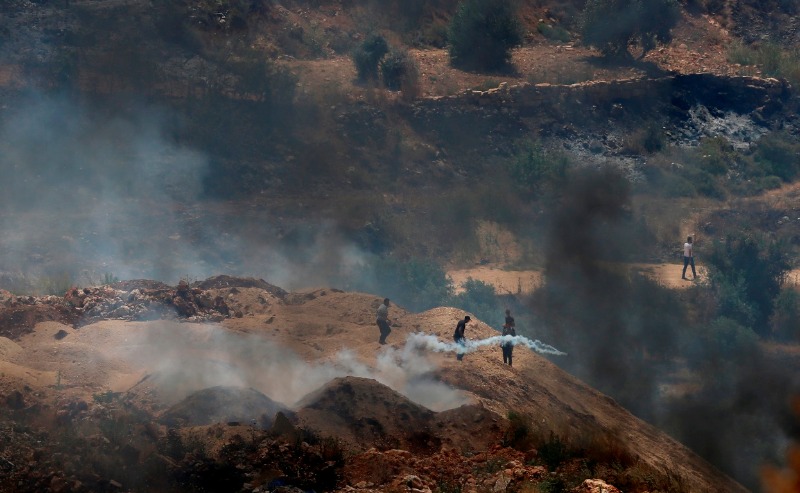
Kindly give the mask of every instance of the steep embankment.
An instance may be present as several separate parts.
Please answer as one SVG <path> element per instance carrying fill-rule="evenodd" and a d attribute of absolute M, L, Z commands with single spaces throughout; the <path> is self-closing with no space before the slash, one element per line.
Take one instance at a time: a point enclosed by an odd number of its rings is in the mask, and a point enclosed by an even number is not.
<path fill-rule="evenodd" d="M 158 320 L 145 322 L 101 321 L 75 329 L 53 322 L 38 324 L 33 331 L 2 345 L 0 388 L 18 410 L 36 404 L 63 410 L 63 419 L 100 420 L 117 401 L 165 419 L 173 426 L 207 424 L 209 419 L 255 419 L 258 405 L 271 414 L 280 408 L 274 401 L 287 403 L 297 412 L 301 423 L 323 436 L 339 437 L 355 449 L 400 447 L 422 456 L 446 447 L 462 451 L 488 451 L 501 442 L 510 410 L 530 420 L 531 433 L 547 436 L 550 432 L 568 442 L 603 448 L 687 485 L 693 491 L 734 492 L 745 490 L 665 434 L 640 421 L 610 399 L 562 371 L 545 358 L 522 347 L 516 349 L 513 369 L 502 364 L 498 347 L 488 346 L 466 355 L 459 363 L 451 353 L 435 353 L 405 342 L 410 335 L 422 333 L 449 343 L 456 321 L 465 315 L 454 308 L 440 308 L 417 314 L 392 306 L 393 331 L 388 346 L 378 345 L 373 313 L 380 299 L 371 295 L 324 289 L 290 293 L 235 282 L 229 277 L 225 288 L 214 283 L 217 294 L 242 315 L 223 320 L 222 326 Z M 476 319 L 466 329 L 470 340 L 498 335 L 494 329 Z M 435 484 L 424 470 L 415 470 L 410 455 L 398 471 L 413 471 L 427 484 Z M 242 411 L 233 414 L 222 412 L 233 405 Z M 521 478 L 539 473 L 521 471 Z M 208 416 L 196 416 L 200 408 Z"/>

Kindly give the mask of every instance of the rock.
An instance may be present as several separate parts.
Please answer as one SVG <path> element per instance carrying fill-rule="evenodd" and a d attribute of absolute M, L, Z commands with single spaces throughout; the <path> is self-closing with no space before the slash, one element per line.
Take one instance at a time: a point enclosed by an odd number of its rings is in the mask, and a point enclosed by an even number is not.
<path fill-rule="evenodd" d="M 507 491 L 508 486 L 511 481 L 511 477 L 505 474 L 506 473 L 501 473 L 497 480 L 492 488 L 492 492 L 497 493 L 501 493 Z"/>
<path fill-rule="evenodd" d="M 405 483 L 408 488 L 416 489 L 420 489 L 424 487 L 424 483 L 418 476 L 412 475 L 408 475 L 403 478 L 403 482 Z"/>
<path fill-rule="evenodd" d="M 587 479 L 580 485 L 572 490 L 573 493 L 622 493 L 619 489 L 611 485 L 600 479 Z"/>

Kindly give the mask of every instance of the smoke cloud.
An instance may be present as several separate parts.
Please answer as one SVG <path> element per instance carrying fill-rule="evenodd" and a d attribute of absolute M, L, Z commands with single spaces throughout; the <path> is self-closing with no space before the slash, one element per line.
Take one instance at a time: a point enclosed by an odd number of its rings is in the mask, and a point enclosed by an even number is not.
<path fill-rule="evenodd" d="M 352 351 L 345 350 L 331 356 L 329 360 L 321 363 L 312 363 L 305 361 L 286 347 L 262 337 L 232 333 L 216 325 L 162 323 L 148 325 L 138 330 L 127 329 L 124 343 L 115 348 L 113 357 L 150 369 L 153 375 L 147 381 L 155 382 L 161 393 L 174 403 L 198 390 L 219 385 L 249 387 L 260 391 L 272 399 L 290 406 L 331 380 L 338 377 L 355 376 L 373 379 L 386 385 L 417 403 L 435 411 L 454 408 L 469 402 L 468 396 L 435 379 L 432 375 L 437 366 L 409 342 L 401 349 L 387 348 L 378 355 L 374 365 L 368 365 L 357 358 Z M 81 330 L 109 330 L 90 326 Z"/>
<path fill-rule="evenodd" d="M 570 183 L 552 220 L 546 262 L 546 285 L 533 297 L 531 311 L 545 323 L 537 324 L 543 335 L 572 357 L 553 361 L 621 403 L 638 416 L 661 427 L 748 488 L 758 489 L 758 468 L 766 462 L 778 460 L 790 434 L 788 397 L 800 384 L 793 373 L 794 363 L 779 365 L 765 358 L 754 336 L 752 346 L 736 354 L 734 336 L 721 332 L 707 340 L 702 327 L 690 327 L 686 316 L 687 296 L 698 296 L 694 308 L 713 303 L 712 299 L 702 300 L 702 291 L 690 291 L 679 295 L 638 276 L 630 276 L 619 263 L 630 260 L 642 239 L 629 215 L 629 190 L 621 176 L 611 171 L 585 170 Z M 665 395 L 660 388 L 688 365 L 693 369 L 691 384 L 703 390 L 682 395 Z"/>
<path fill-rule="evenodd" d="M 207 198 L 204 188 L 211 167 L 207 155 L 180 142 L 181 120 L 170 110 L 136 102 L 111 102 L 99 107 L 77 103 L 67 97 L 33 92 L 13 102 L 0 113 L 0 223 L 0 277 L 28 281 L 4 286 L 22 292 L 36 286 L 36 279 L 61 277 L 70 284 L 87 285 L 100 283 L 108 274 L 121 279 L 149 278 L 174 284 L 181 279 L 199 279 L 221 274 L 263 277 L 287 289 L 328 284 L 341 280 L 365 262 L 365 253 L 342 235 L 333 221 L 291 222 L 266 208 L 235 206 Z"/>
<path fill-rule="evenodd" d="M 493 336 L 488 338 L 476 340 L 466 340 L 464 344 L 458 344 L 454 342 L 444 342 L 432 335 L 419 333 L 415 333 L 410 335 L 406 343 L 406 349 L 412 348 L 417 348 L 424 349 L 436 352 L 452 352 L 460 354 L 465 354 L 477 351 L 479 348 L 489 346 L 496 346 L 502 343 L 510 343 L 515 346 L 522 346 L 541 354 L 554 355 L 566 355 L 566 353 L 562 352 L 555 348 L 538 340 L 532 340 L 523 336 Z"/>

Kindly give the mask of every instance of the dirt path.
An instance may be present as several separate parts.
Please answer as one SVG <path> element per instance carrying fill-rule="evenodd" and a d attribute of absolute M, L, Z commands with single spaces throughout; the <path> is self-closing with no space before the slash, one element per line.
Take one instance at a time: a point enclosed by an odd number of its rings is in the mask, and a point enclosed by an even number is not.
<path fill-rule="evenodd" d="M 475 268 L 452 270 L 446 274 L 452 279 L 457 293 L 462 292 L 464 283 L 471 278 L 494 286 L 497 294 L 530 294 L 544 284 L 544 278 L 542 272 L 537 270 L 505 270 L 495 267 L 481 266 Z M 630 271 L 642 274 L 654 280 L 663 286 L 670 289 L 686 289 L 707 279 L 707 269 L 702 266 L 697 266 L 697 280 L 681 280 L 682 264 L 660 263 L 662 264 L 629 264 Z M 800 286 L 800 268 L 789 272 L 787 279 L 787 284 L 795 287 Z M 691 274 L 687 271 L 687 277 L 691 278 Z"/>

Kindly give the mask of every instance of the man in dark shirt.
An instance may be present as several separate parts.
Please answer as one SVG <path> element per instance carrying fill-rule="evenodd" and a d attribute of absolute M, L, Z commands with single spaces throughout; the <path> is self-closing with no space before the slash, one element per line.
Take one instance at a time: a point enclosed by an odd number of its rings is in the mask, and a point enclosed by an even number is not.
<path fill-rule="evenodd" d="M 505 315 L 505 322 L 503 326 L 503 330 L 502 335 L 516 336 L 515 327 L 515 318 L 510 314 L 510 310 L 506 308 Z M 512 365 L 513 345 L 510 341 L 501 343 L 504 364 Z"/>
<path fill-rule="evenodd" d="M 453 336 L 455 341 L 459 346 L 457 354 L 457 360 L 460 361 L 462 360 L 464 353 L 464 347 L 466 342 L 465 333 L 466 324 L 470 322 L 471 320 L 470 316 L 466 315 L 463 319 L 459 321 L 457 325 Z"/>

